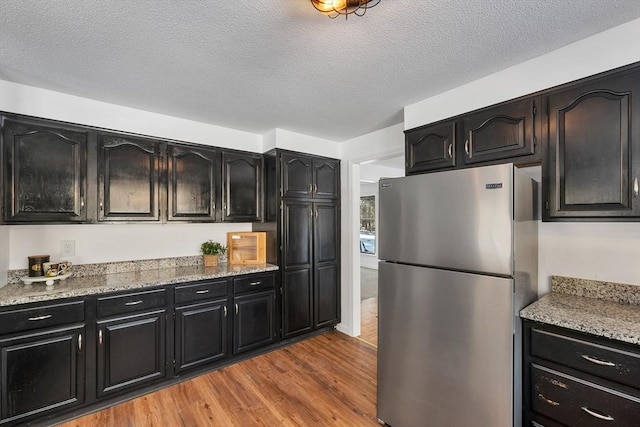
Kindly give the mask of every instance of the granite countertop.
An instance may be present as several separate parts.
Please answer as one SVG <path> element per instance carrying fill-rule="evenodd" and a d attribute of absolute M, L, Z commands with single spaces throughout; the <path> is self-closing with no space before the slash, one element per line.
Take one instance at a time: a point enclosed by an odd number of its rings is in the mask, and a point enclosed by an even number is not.
<path fill-rule="evenodd" d="M 640 344 L 640 286 L 595 281 L 591 280 L 552 276 L 552 292 L 520 311 L 521 318 L 557 326 L 633 344 Z"/>
<path fill-rule="evenodd" d="M 93 275 L 81 277 L 71 277 L 65 280 L 57 280 L 51 290 L 42 282 L 26 285 L 22 283 L 10 283 L 0 289 L 0 307 L 5 306 L 83 296 L 150 287 L 175 284 L 194 281 L 278 270 L 278 266 L 270 264 L 240 265 L 230 265 L 225 263 L 215 267 L 205 267 L 201 265 L 151 269 L 125 272 Z"/>

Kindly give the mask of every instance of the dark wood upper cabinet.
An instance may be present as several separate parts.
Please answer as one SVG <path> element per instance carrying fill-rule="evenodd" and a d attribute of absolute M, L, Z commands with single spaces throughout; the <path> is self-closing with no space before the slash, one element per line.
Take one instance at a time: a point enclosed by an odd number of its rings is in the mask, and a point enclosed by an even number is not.
<path fill-rule="evenodd" d="M 405 171 L 407 175 L 443 169 L 453 168 L 456 164 L 456 121 L 448 121 L 442 123 L 414 129 L 405 132 Z"/>
<path fill-rule="evenodd" d="M 169 145 L 167 149 L 167 181 L 168 193 L 167 220 L 172 221 L 213 222 L 216 218 L 216 191 L 217 151 L 213 149 L 203 149 Z"/>
<path fill-rule="evenodd" d="M 460 142 L 459 147 L 462 151 L 462 157 L 464 164 L 472 164 L 535 154 L 537 143 L 536 120 L 539 98 L 529 98 L 491 108 L 463 116 L 461 123 Z"/>
<path fill-rule="evenodd" d="M 4 172 L 4 219 L 8 222 L 81 222 L 86 220 L 87 158 L 87 147 L 88 133 L 82 129 L 62 124 L 54 124 L 36 119 L 1 117 Z"/>
<path fill-rule="evenodd" d="M 262 217 L 262 185 L 263 163 L 262 156 L 257 154 L 222 152 L 222 193 L 223 205 L 222 220 L 230 222 L 259 222 Z"/>
<path fill-rule="evenodd" d="M 587 220 L 637 220 L 640 216 L 640 198 L 638 192 L 638 181 L 640 177 L 640 68 L 635 68 L 619 75 L 591 80 L 566 89 L 553 92 L 546 97 L 548 104 L 548 126 L 546 130 L 546 156 L 543 166 L 544 220 L 582 219 Z"/>
<path fill-rule="evenodd" d="M 311 157 L 295 153 L 288 153 L 284 152 L 281 156 L 282 186 L 282 197 L 311 197 L 313 190 L 313 171 L 314 173 L 313 161 Z"/>
<path fill-rule="evenodd" d="M 340 194 L 340 161 L 338 160 L 321 158 L 313 158 L 313 198 L 334 199 L 338 199 Z"/>
<path fill-rule="evenodd" d="M 101 134 L 99 138 L 99 197 L 98 220 L 103 221 L 159 221 L 161 217 L 159 198 L 159 191 L 161 163 L 161 144 L 157 141 L 134 138 L 122 135 Z"/>
<path fill-rule="evenodd" d="M 282 197 L 339 199 L 340 182 L 339 180 L 340 174 L 340 160 L 318 157 L 290 152 L 282 152 L 281 157 L 282 189 Z"/>

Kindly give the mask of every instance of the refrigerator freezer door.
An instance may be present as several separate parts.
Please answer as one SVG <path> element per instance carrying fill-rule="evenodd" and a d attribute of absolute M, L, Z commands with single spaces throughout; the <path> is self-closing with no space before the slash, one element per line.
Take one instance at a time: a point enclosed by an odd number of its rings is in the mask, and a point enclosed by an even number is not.
<path fill-rule="evenodd" d="M 378 418 L 393 427 L 416 426 L 454 427 L 465 426 L 511 426 L 513 421 L 513 361 L 512 280 L 508 279 L 398 264 L 381 262 L 379 272 L 379 336 L 378 359 Z"/>
<path fill-rule="evenodd" d="M 380 199 L 380 216 L 379 233 L 380 259 L 405 263 L 474 272 L 511 276 L 513 271 L 512 223 L 513 213 L 513 164 L 500 165 L 381 180 L 379 189 Z"/>

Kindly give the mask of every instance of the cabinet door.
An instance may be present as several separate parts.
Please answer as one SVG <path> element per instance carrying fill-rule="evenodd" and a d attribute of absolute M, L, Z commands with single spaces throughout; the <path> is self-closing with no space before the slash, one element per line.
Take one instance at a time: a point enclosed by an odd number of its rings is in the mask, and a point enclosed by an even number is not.
<path fill-rule="evenodd" d="M 274 325 L 275 318 L 274 307 L 275 294 L 272 290 L 267 292 L 254 293 L 234 298 L 234 303 L 235 315 L 234 320 L 233 353 L 236 354 L 266 345 L 271 343 L 275 340 Z"/>
<path fill-rule="evenodd" d="M 99 221 L 156 221 L 160 220 L 159 193 L 160 145 L 157 141 L 136 139 L 118 135 L 100 135 L 99 182 Z"/>
<path fill-rule="evenodd" d="M 175 308 L 175 344 L 176 374 L 191 368 L 201 366 L 225 358 L 227 354 L 226 344 L 227 338 L 227 299 Z"/>
<path fill-rule="evenodd" d="M 456 165 L 456 161 L 455 157 L 456 153 L 455 141 L 456 133 L 456 125 L 455 121 L 451 121 L 429 126 L 411 130 L 405 132 L 406 175 L 436 170 L 451 168 Z"/>
<path fill-rule="evenodd" d="M 87 132 L 70 126 L 58 125 L 32 120 L 2 117 L 2 139 L 4 147 L 5 177 L 5 218 L 7 222 L 78 222 L 86 220 L 85 198 L 86 192 L 87 140 Z"/>
<path fill-rule="evenodd" d="M 339 263 L 339 249 L 340 245 L 339 224 L 339 210 L 336 204 L 315 203 L 314 208 L 314 316 L 314 324 L 315 328 L 338 322 L 340 310 Z"/>
<path fill-rule="evenodd" d="M 545 196 L 544 220 L 575 218 L 607 220 L 639 218 L 640 214 L 640 197 L 638 193 L 638 182 L 640 175 L 640 68 L 620 75 L 596 80 L 548 96 L 549 115 L 548 120 L 548 145 L 546 161 L 543 166 L 543 177 Z"/>
<path fill-rule="evenodd" d="M 314 169 L 312 157 L 293 153 L 282 153 L 281 157 L 282 191 L 282 197 L 311 197 L 313 190 L 313 177 Z"/>
<path fill-rule="evenodd" d="M 83 403 L 85 394 L 84 385 L 85 360 L 84 345 L 84 326 L 57 329 L 0 340 L 1 371 L 0 376 L 0 424 L 8 423 L 15 424 L 33 416 L 41 416 L 45 414 L 68 409 Z"/>
<path fill-rule="evenodd" d="M 461 122 L 461 134 L 464 164 L 470 164 L 505 159 L 534 154 L 536 147 L 536 99 L 525 99 L 465 116 Z"/>
<path fill-rule="evenodd" d="M 313 222 L 314 211 L 312 202 L 298 201 L 284 201 L 282 205 L 283 248 L 282 299 L 282 319 L 283 337 L 288 337 L 312 330 L 313 324 Z"/>
<path fill-rule="evenodd" d="M 98 322 L 97 327 L 98 338 L 97 371 L 98 396 L 104 396 L 145 384 L 164 378 L 166 370 L 165 361 L 165 309 L 159 311 Z"/>
<path fill-rule="evenodd" d="M 169 146 L 167 155 L 168 163 L 167 185 L 168 189 L 168 212 L 167 217 L 168 221 L 203 221 L 210 222 L 215 221 L 215 196 L 216 180 L 215 176 L 217 151 L 174 146 Z"/>
<path fill-rule="evenodd" d="M 339 199 L 340 179 L 340 161 L 336 160 L 315 158 L 313 161 L 313 198 L 335 199 Z"/>
<path fill-rule="evenodd" d="M 223 221 L 236 222 L 256 222 L 261 220 L 262 192 L 262 159 L 260 155 L 238 154 L 222 152 L 223 178 L 222 196 L 223 200 Z"/>

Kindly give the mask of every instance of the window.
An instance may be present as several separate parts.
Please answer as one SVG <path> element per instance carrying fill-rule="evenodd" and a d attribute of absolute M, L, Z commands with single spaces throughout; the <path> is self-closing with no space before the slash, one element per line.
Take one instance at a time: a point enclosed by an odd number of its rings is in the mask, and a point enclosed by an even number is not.
<path fill-rule="evenodd" d="M 360 252 L 367 254 L 375 254 L 376 243 L 375 241 L 376 237 L 375 226 L 375 196 L 364 196 L 360 198 Z"/>

